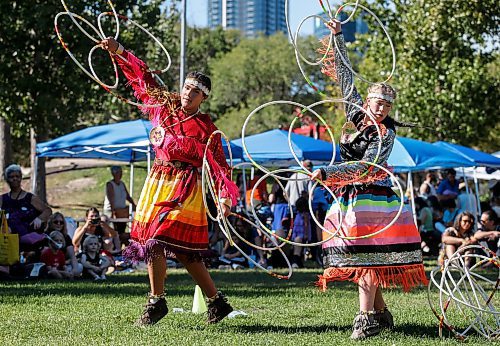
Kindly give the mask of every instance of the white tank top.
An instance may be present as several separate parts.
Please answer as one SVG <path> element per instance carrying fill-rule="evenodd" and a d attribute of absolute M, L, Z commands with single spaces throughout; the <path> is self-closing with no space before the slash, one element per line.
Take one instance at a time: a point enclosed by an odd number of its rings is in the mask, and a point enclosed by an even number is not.
<path fill-rule="evenodd" d="M 109 181 L 112 185 L 113 189 L 114 201 L 114 205 L 115 209 L 121 209 L 126 207 L 126 200 L 127 194 L 126 190 L 125 185 L 122 181 L 117 185 L 114 181 L 114 180 Z M 106 193 L 105 192 L 104 209 L 106 211 L 111 211 L 111 205 L 109 201 Z"/>

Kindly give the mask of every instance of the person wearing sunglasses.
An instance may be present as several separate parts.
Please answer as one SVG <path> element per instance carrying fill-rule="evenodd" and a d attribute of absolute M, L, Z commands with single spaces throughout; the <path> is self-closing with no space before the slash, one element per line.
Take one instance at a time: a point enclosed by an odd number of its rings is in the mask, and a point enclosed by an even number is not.
<path fill-rule="evenodd" d="M 479 223 L 478 230 L 475 234 L 475 238 L 481 241 L 485 241 L 489 249 L 498 255 L 499 249 L 500 234 L 500 230 L 499 219 L 494 210 L 488 210 L 483 212 L 480 218 Z"/>
<path fill-rule="evenodd" d="M 62 249 L 61 249 L 65 256 L 66 260 L 66 270 L 72 273 L 73 277 L 77 277 L 81 275 L 83 268 L 82 264 L 78 262 L 75 253 L 71 238 L 68 234 L 65 218 L 63 214 L 59 212 L 56 212 L 50 216 L 47 223 L 47 226 L 44 232 L 45 234 L 50 235 L 51 232 L 56 231 L 60 232 L 63 236 L 65 241 Z"/>
<path fill-rule="evenodd" d="M 453 226 L 446 229 L 442 236 L 442 241 L 444 248 L 446 257 L 449 259 L 458 250 L 468 245 L 477 244 L 478 240 L 475 236 L 474 231 L 475 217 L 469 212 L 463 212 L 458 214 L 456 218 Z M 465 263 L 470 268 L 474 263 L 473 258 L 467 257 Z M 465 251 L 465 254 L 473 253 L 473 249 Z"/>

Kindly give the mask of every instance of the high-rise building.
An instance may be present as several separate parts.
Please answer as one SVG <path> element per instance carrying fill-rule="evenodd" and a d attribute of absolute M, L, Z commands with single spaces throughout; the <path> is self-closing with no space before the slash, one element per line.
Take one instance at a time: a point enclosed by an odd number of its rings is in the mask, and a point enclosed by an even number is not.
<path fill-rule="evenodd" d="M 208 5 L 208 25 L 211 29 L 221 25 L 225 29 L 234 29 L 242 31 L 243 35 L 247 37 L 255 37 L 260 34 L 271 35 L 279 31 L 287 32 L 285 17 L 285 5 L 283 0 L 209 0 Z"/>
<path fill-rule="evenodd" d="M 368 28 L 367 24 L 363 20 L 361 15 L 356 17 L 356 19 L 342 25 L 342 31 L 346 42 L 355 42 L 355 34 L 364 34 L 368 32 Z M 317 17 L 314 22 L 314 35 L 319 38 L 322 38 L 330 34 L 329 29 L 325 27 L 324 22 Z M 341 21 L 345 21 L 349 16 L 345 12 L 341 12 L 338 19 Z M 327 18 L 326 14 L 323 12 L 317 15 L 324 17 L 326 20 Z"/>

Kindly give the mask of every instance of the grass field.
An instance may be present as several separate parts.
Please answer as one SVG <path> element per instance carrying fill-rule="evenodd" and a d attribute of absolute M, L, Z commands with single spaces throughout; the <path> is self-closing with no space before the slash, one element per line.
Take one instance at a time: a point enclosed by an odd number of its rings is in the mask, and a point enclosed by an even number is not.
<path fill-rule="evenodd" d="M 260 271 L 211 271 L 218 287 L 227 294 L 234 309 L 245 311 L 249 316 L 223 320 L 220 324 L 208 326 L 205 322 L 205 316 L 188 313 L 172 313 L 173 308 L 191 309 L 195 284 L 183 269 L 169 271 L 167 287 L 169 315 L 156 326 L 149 328 L 136 328 L 131 325 L 141 312 L 148 289 L 146 272 L 109 276 L 106 283 L 49 281 L 0 282 L 0 345 L 165 345 L 239 345 L 341 345 L 358 344 L 381 345 L 451 345 L 462 344 L 445 332 L 447 338 L 439 339 L 437 322 L 428 305 L 426 287 L 419 288 L 406 295 L 399 290 L 385 290 L 385 298 L 395 317 L 396 326 L 393 331 L 384 331 L 381 335 L 363 342 L 354 342 L 349 339 L 353 319 L 358 310 L 357 291 L 354 285 L 349 283 L 336 283 L 325 293 L 320 292 L 313 284 L 321 269 L 305 269 L 295 272 L 290 281 L 279 281 Z M 47 177 L 48 200 L 54 211 L 62 211 L 66 216 L 83 217 L 85 209 L 92 206 L 102 209 L 105 182 L 110 179 L 109 169 L 103 167 L 55 174 Z M 146 174 L 145 168 L 137 168 L 135 175 L 134 197 L 136 202 Z M 466 344 L 490 346 L 494 343 L 473 335 Z M 129 169 L 124 166 L 124 180 L 128 187 Z M 428 263 L 429 270 L 433 263 Z"/>
<path fill-rule="evenodd" d="M 450 336 L 440 340 L 438 333 L 437 322 L 428 305 L 425 288 L 419 288 L 406 295 L 399 290 L 385 290 L 385 298 L 394 315 L 396 326 L 393 331 L 386 331 L 368 341 L 354 342 L 349 339 L 353 317 L 357 312 L 357 292 L 354 285 L 347 283 L 337 283 L 323 294 L 313 284 L 320 269 L 305 269 L 296 271 L 290 281 L 279 281 L 262 272 L 253 270 L 233 271 L 211 271 L 219 288 L 226 293 L 235 309 L 245 311 L 249 316 L 227 319 L 216 325 L 206 325 L 205 316 L 188 313 L 172 313 L 173 308 L 191 309 L 195 284 L 183 269 L 170 270 L 167 284 L 168 304 L 171 311 L 158 325 L 147 328 L 132 327 L 133 322 L 141 312 L 148 289 L 146 272 L 108 276 L 108 282 L 98 283 L 84 281 L 0 282 L 0 345 L 184 345 L 338 345 L 359 344 L 382 345 L 448 345 L 461 344 Z M 494 344 L 474 335 L 466 342 L 471 345 L 490 345 Z"/>

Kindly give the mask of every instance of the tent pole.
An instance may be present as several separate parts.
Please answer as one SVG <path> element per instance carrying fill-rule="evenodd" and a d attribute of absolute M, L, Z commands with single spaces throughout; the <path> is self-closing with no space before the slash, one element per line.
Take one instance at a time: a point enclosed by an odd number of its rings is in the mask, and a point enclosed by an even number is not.
<path fill-rule="evenodd" d="M 151 153 L 150 146 L 148 146 L 147 155 L 147 170 L 148 174 L 149 174 L 151 167 Z"/>
<path fill-rule="evenodd" d="M 412 213 L 414 222 L 416 227 L 418 228 L 416 211 L 415 207 L 414 198 L 413 186 L 412 173 L 410 170 L 408 173 L 408 186 L 410 189 L 410 202 L 412 209 Z M 404 201 L 404 196 L 402 196 L 401 197 Z"/>
<path fill-rule="evenodd" d="M 130 173 L 129 190 L 130 191 L 129 193 L 131 197 L 133 197 L 134 179 L 134 164 L 132 161 L 130 164 Z"/>
<path fill-rule="evenodd" d="M 478 181 L 477 177 L 476 172 L 477 167 L 474 167 L 473 170 L 473 175 L 475 187 L 477 203 L 478 218 L 482 213 L 480 203 L 479 188 Z"/>
<path fill-rule="evenodd" d="M 246 193 L 247 189 L 246 174 L 246 170 L 244 166 L 242 166 L 242 176 L 244 191 L 244 195 L 242 197 L 243 202 L 245 209 L 246 207 Z"/>
<path fill-rule="evenodd" d="M 34 162 L 34 167 L 32 167 L 31 178 L 32 179 L 31 183 L 32 185 L 31 190 L 33 194 L 36 194 L 37 183 L 38 173 L 38 157 L 39 156 L 35 155 Z"/>

